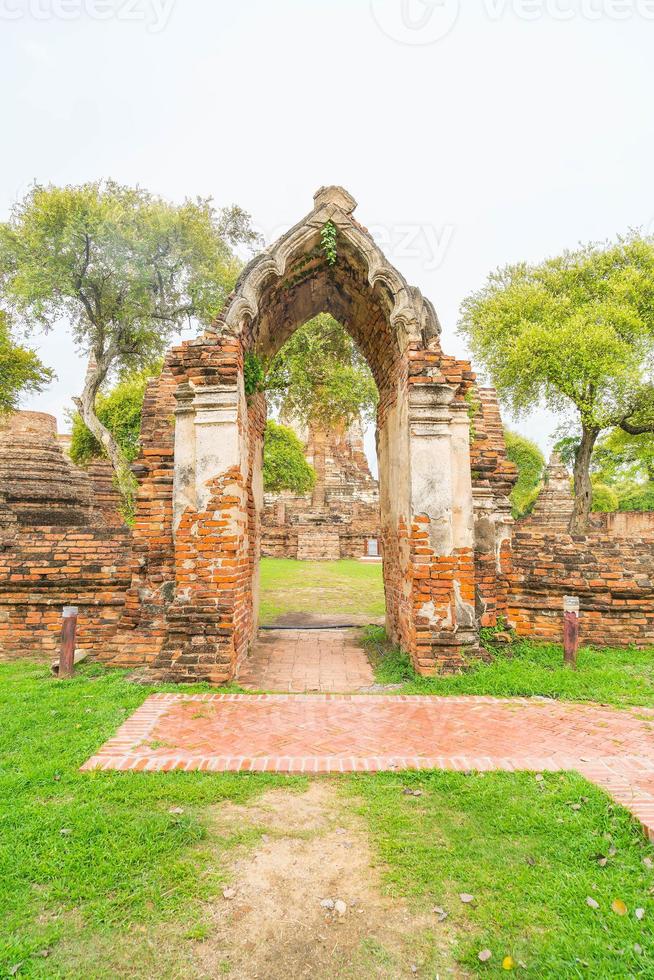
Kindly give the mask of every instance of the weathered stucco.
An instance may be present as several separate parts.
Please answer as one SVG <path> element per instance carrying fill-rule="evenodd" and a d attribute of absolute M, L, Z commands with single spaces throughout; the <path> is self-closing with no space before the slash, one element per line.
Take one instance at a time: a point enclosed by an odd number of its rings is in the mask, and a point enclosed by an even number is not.
<path fill-rule="evenodd" d="M 258 566 L 263 506 L 261 468 L 266 409 L 263 395 L 244 396 L 243 365 L 249 353 L 262 357 L 274 355 L 296 328 L 320 312 L 329 312 L 350 332 L 369 364 L 380 394 L 377 422 L 382 547 L 388 631 L 411 655 L 418 670 L 427 673 L 459 666 L 479 649 L 475 605 L 473 471 L 475 448 L 470 446 L 470 421 L 466 395 L 475 382 L 469 364 L 444 355 L 439 344 L 440 327 L 433 306 L 389 264 L 369 234 L 353 217 L 355 201 L 341 188 L 320 188 L 311 213 L 245 268 L 222 313 L 205 336 L 174 349 L 145 409 L 136 536 L 137 563 L 118 642 L 147 653 L 144 658 L 158 675 L 175 679 L 223 681 L 232 678 L 256 631 Z M 482 450 L 483 481 L 491 497 L 508 493 L 510 478 L 499 490 L 492 485 L 503 451 L 491 438 L 493 453 Z M 327 221 L 336 228 L 336 260 L 331 265 L 320 240 Z M 174 413 L 175 431 L 166 428 L 165 412 Z"/>

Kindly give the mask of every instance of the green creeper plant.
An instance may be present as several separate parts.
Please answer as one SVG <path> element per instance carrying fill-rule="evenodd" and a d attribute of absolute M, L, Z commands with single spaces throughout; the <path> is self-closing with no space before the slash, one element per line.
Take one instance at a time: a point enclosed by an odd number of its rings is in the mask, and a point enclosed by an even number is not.
<path fill-rule="evenodd" d="M 252 351 L 245 354 L 244 363 L 244 387 L 246 396 L 251 396 L 263 389 L 265 377 L 265 373 L 263 365 L 260 359 Z"/>
<path fill-rule="evenodd" d="M 573 411 L 581 436 L 574 457 L 575 504 L 570 529 L 583 531 L 588 523 L 592 497 L 590 470 L 593 449 L 600 433 L 618 427 L 633 435 L 654 431 L 654 241 L 632 233 L 614 243 L 588 245 L 535 265 L 521 263 L 500 269 L 490 275 L 484 287 L 467 298 L 462 305 L 458 329 L 505 402 L 519 417 L 540 402 L 557 411 Z"/>
<path fill-rule="evenodd" d="M 321 246 L 325 254 L 328 265 L 333 267 L 337 260 L 337 230 L 335 224 L 331 221 L 327 221 L 321 231 Z"/>

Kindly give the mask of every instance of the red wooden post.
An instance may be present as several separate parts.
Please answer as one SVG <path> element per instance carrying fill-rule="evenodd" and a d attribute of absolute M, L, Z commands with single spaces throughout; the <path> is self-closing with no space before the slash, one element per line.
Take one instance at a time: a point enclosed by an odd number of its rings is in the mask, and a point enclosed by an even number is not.
<path fill-rule="evenodd" d="M 563 603 L 564 614 L 563 633 L 564 659 L 564 664 L 576 670 L 577 653 L 579 642 L 579 598 L 572 596 L 563 596 Z"/>
<path fill-rule="evenodd" d="M 64 607 L 63 612 L 62 636 L 59 665 L 58 678 L 63 679 L 71 678 L 73 676 L 78 607 Z"/>

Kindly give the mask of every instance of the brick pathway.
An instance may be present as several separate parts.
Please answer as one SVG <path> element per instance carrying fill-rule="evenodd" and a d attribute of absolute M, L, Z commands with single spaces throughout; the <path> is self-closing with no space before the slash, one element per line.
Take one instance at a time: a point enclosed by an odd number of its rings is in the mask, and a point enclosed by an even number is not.
<path fill-rule="evenodd" d="M 322 630 L 289 630 L 261 631 L 251 653 L 240 669 L 237 680 L 240 685 L 248 689 L 286 692 L 307 692 L 338 693 L 356 692 L 373 684 L 373 673 L 359 639 L 359 631 L 342 629 Z"/>
<path fill-rule="evenodd" d="M 157 694 L 150 697 L 82 769 L 250 771 L 317 773 L 399 769 L 510 770 L 576 770 L 602 787 L 637 817 L 654 840 L 654 710 L 639 708 L 629 712 L 594 706 L 515 698 L 342 695 L 195 695 Z"/>

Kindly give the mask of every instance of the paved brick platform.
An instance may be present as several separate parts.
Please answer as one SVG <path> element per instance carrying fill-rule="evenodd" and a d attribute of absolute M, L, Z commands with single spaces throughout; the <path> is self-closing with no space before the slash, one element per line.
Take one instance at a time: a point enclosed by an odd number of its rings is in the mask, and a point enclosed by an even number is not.
<path fill-rule="evenodd" d="M 625 711 L 605 707 L 521 698 L 336 695 L 293 695 L 159 694 L 149 697 L 108 742 L 81 768 L 154 771 L 182 770 L 287 772 L 292 773 L 364 772 L 407 769 L 500 770 L 576 770 L 599 785 L 637 817 L 654 840 L 654 710 L 641 708 Z"/>
<path fill-rule="evenodd" d="M 372 668 L 360 643 L 360 631 L 339 629 L 309 630 L 299 629 L 260 631 L 252 651 L 239 669 L 237 682 L 246 689 L 280 692 L 355 692 L 374 683 Z"/>

